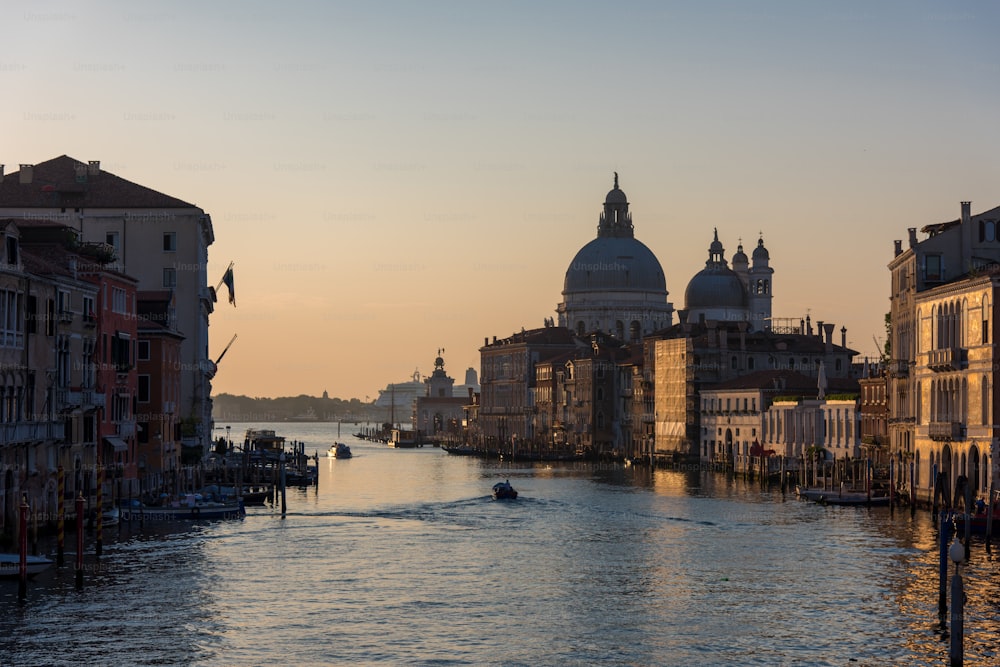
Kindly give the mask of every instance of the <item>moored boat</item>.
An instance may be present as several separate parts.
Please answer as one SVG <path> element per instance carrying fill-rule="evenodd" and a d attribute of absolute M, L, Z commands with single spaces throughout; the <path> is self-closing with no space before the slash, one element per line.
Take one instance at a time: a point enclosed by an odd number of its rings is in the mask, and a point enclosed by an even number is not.
<path fill-rule="evenodd" d="M 165 521 L 188 520 L 234 519 L 243 518 L 246 513 L 243 500 L 239 499 L 235 502 L 207 502 L 201 501 L 172 503 L 160 506 L 139 505 L 123 506 L 120 510 L 120 516 L 122 521 Z"/>
<path fill-rule="evenodd" d="M 827 489 L 815 489 L 796 486 L 796 491 L 798 496 L 821 504 L 836 505 L 889 505 L 890 496 L 883 490 L 861 491 L 854 491 Z"/>
<path fill-rule="evenodd" d="M 969 516 L 970 529 L 970 533 L 978 535 L 985 535 L 987 528 L 987 513 L 984 511 Z M 962 535 L 965 530 L 965 519 L 966 515 L 962 513 L 954 513 L 954 521 L 957 534 Z M 995 508 L 993 518 L 991 529 L 995 533 L 1000 530 L 1000 508 Z"/>
<path fill-rule="evenodd" d="M 0 553 L 0 578 L 15 578 L 20 576 L 20 554 Z M 28 579 L 33 577 L 49 568 L 54 562 L 50 559 L 40 556 L 26 555 L 26 572 Z"/>
<path fill-rule="evenodd" d="M 518 493 L 511 485 L 509 481 L 499 482 L 493 486 L 492 492 L 492 496 L 495 500 L 510 499 L 512 500 L 518 498 Z"/>

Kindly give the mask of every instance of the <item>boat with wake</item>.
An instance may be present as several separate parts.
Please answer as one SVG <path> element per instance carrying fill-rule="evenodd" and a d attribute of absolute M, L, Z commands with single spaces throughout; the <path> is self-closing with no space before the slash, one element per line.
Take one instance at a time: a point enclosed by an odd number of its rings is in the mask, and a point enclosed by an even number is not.
<path fill-rule="evenodd" d="M 518 493 L 508 481 L 499 482 L 493 486 L 492 493 L 493 500 L 513 500 L 518 497 Z"/>

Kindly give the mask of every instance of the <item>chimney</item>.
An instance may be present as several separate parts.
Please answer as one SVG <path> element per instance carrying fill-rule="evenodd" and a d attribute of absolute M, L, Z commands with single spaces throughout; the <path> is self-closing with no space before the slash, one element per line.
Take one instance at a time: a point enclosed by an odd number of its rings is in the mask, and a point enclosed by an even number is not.
<path fill-rule="evenodd" d="M 100 169 L 100 161 L 91 160 L 88 164 L 87 171 L 87 176 L 95 176 L 99 175 Z"/>
<path fill-rule="evenodd" d="M 1 180 L 4 175 L 4 169 L 5 165 L 4 164 L 0 164 L 0 178 Z"/>
<path fill-rule="evenodd" d="M 820 338 L 821 340 L 823 337 L 824 329 L 824 325 L 823 321 L 817 321 L 817 334 Z"/>
<path fill-rule="evenodd" d="M 961 225 L 967 225 L 971 220 L 971 201 L 962 201 L 961 204 Z"/>
<path fill-rule="evenodd" d="M 835 327 L 834 323 L 824 323 L 825 334 L 824 338 L 827 352 L 832 352 L 832 337 Z"/>
<path fill-rule="evenodd" d="M 33 164 L 21 164 L 19 174 L 19 184 L 31 184 L 33 180 Z"/>
<path fill-rule="evenodd" d="M 807 315 L 805 319 L 806 324 L 805 333 L 807 335 L 812 335 L 812 331 L 811 316 Z"/>
<path fill-rule="evenodd" d="M 902 252 L 902 240 L 894 240 L 894 256 L 899 256 Z"/>
<path fill-rule="evenodd" d="M 847 347 L 846 337 L 846 333 L 847 331 L 846 326 L 843 326 L 841 330 L 841 346 L 845 348 Z"/>
<path fill-rule="evenodd" d="M 918 241 L 917 240 L 916 228 L 908 228 L 909 242 L 909 247 L 913 248 L 917 245 Z"/>
<path fill-rule="evenodd" d="M 487 346 L 489 346 L 489 337 L 484 337 L 484 347 Z"/>

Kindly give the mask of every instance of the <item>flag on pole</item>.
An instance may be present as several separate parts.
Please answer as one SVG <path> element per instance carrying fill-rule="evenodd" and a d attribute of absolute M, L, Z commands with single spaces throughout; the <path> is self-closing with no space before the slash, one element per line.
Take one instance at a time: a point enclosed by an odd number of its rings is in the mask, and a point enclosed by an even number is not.
<path fill-rule="evenodd" d="M 234 282 L 233 265 L 232 262 L 223 277 L 222 282 L 228 287 L 229 293 L 229 301 L 235 308 L 236 303 L 235 299 Z"/>

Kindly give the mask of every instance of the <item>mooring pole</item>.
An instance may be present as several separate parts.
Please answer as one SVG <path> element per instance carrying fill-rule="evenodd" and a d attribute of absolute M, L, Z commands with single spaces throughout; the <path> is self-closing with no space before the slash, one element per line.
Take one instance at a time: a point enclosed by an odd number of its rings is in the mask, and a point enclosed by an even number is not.
<path fill-rule="evenodd" d="M 59 465 L 57 471 L 57 567 L 62 567 L 64 564 L 64 541 L 65 519 L 65 475 L 63 466 Z"/>
<path fill-rule="evenodd" d="M 82 590 L 83 586 L 83 561 L 84 539 L 84 499 L 81 491 L 75 500 L 76 512 L 77 546 L 75 580 L 77 590 Z"/>
<path fill-rule="evenodd" d="M 22 502 L 19 509 L 19 532 L 18 536 L 19 548 L 19 577 L 18 598 L 23 601 L 26 597 L 27 583 L 27 528 L 29 507 L 25 493 L 22 498 Z"/>
<path fill-rule="evenodd" d="M 948 555 L 948 544 L 950 531 L 947 511 L 941 510 L 939 520 L 939 616 L 943 622 L 947 615 L 947 579 Z"/>

